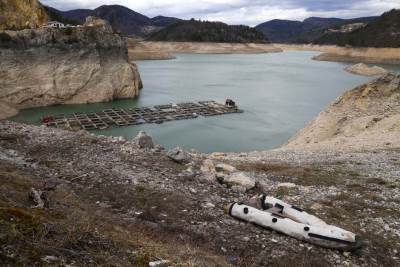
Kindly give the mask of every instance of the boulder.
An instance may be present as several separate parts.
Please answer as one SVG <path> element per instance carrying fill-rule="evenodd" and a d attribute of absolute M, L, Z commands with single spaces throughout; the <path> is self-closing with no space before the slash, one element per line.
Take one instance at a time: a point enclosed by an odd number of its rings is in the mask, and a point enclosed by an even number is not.
<path fill-rule="evenodd" d="M 315 203 L 311 205 L 310 208 L 312 210 L 321 210 L 323 207 L 324 206 L 318 203 Z"/>
<path fill-rule="evenodd" d="M 155 261 L 149 262 L 149 267 L 166 267 L 171 265 L 171 262 L 168 260 L 157 260 L 159 261 Z"/>
<path fill-rule="evenodd" d="M 89 27 L 99 27 L 104 29 L 104 30 L 112 32 L 113 31 L 111 25 L 106 21 L 97 17 L 93 16 L 88 16 L 85 21 L 84 25 L 82 26 Z"/>
<path fill-rule="evenodd" d="M 235 185 L 231 187 L 231 189 L 233 192 L 240 193 L 245 193 L 247 190 L 245 187 L 237 185 Z"/>
<path fill-rule="evenodd" d="M 363 63 L 359 63 L 345 68 L 346 71 L 353 74 L 367 76 L 380 76 L 384 75 L 388 73 L 388 71 L 383 68 L 377 66 L 373 66 L 371 67 Z"/>
<path fill-rule="evenodd" d="M 207 183 L 211 183 L 215 182 L 216 179 L 215 174 L 214 174 L 208 173 L 210 174 L 204 174 L 199 176 L 199 180 Z"/>
<path fill-rule="evenodd" d="M 154 144 L 152 139 L 151 136 L 147 135 L 146 132 L 142 131 L 141 130 L 135 138 L 134 141 L 139 147 L 139 148 L 144 149 L 150 149 L 154 148 Z"/>
<path fill-rule="evenodd" d="M 175 147 L 177 148 L 172 149 L 167 152 L 167 156 L 174 161 L 178 163 L 182 163 L 189 162 L 190 160 L 190 155 L 181 148 L 179 147 Z"/>
<path fill-rule="evenodd" d="M 220 152 L 214 152 L 210 154 L 211 159 L 212 158 L 216 158 L 225 157 L 226 155 L 226 153 Z"/>
<path fill-rule="evenodd" d="M 288 183 L 290 182 L 286 183 L 282 183 L 278 184 L 277 188 L 278 186 L 278 188 L 281 187 L 292 188 L 296 187 L 296 184 L 292 183 Z"/>
<path fill-rule="evenodd" d="M 215 166 L 213 162 L 211 160 L 207 159 L 205 160 L 204 160 L 201 167 L 200 168 L 201 172 L 205 174 L 214 173 L 215 173 Z"/>
<path fill-rule="evenodd" d="M 230 165 L 222 163 L 218 164 L 217 164 L 215 168 L 217 172 L 221 172 L 232 173 L 237 171 L 236 168 Z"/>
<path fill-rule="evenodd" d="M 228 176 L 224 177 L 222 182 L 225 184 L 227 184 L 229 186 L 239 186 L 243 187 L 247 190 L 251 189 L 255 187 L 255 181 L 254 177 L 249 176 L 246 174 L 242 172 L 238 172 L 231 174 Z"/>

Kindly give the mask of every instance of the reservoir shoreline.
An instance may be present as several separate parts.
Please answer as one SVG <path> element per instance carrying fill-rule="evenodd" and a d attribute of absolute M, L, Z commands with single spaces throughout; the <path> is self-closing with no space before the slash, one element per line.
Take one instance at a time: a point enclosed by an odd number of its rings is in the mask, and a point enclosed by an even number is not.
<path fill-rule="evenodd" d="M 321 54 L 314 57 L 315 60 L 326 61 L 362 63 L 375 64 L 391 64 L 396 65 L 400 64 L 400 48 L 384 48 L 362 47 L 342 47 L 330 45 L 294 44 L 281 44 L 277 43 L 269 44 L 255 44 L 249 43 L 245 44 L 237 43 L 207 43 L 185 42 L 157 42 L 143 41 L 132 39 L 128 39 L 128 50 L 130 60 L 152 60 L 175 59 L 174 54 L 181 53 L 206 54 L 252 54 L 275 53 L 286 51 L 310 51 L 321 52 Z"/>

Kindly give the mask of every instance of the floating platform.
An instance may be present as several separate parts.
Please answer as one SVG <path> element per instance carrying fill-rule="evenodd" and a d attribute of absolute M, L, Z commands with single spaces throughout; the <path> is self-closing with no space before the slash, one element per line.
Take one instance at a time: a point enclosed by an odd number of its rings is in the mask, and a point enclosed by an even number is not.
<path fill-rule="evenodd" d="M 176 104 L 160 105 L 149 108 L 149 107 L 122 109 L 115 108 L 103 110 L 102 112 L 74 113 L 71 115 L 62 114 L 46 116 L 41 121 L 45 126 L 52 127 L 61 128 L 69 130 L 100 130 L 115 126 L 124 126 L 146 124 L 151 123 L 160 124 L 165 122 L 177 120 L 194 119 L 200 116 L 206 117 L 213 116 L 244 112 L 236 106 L 230 106 L 218 103 L 215 101 L 202 101 L 195 102 Z"/>

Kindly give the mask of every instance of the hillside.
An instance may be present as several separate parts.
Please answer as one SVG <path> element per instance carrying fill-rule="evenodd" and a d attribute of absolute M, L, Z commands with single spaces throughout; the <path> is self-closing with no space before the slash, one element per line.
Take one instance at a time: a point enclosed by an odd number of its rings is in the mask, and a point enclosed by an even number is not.
<path fill-rule="evenodd" d="M 22 0 L 0 0 L 0 30 L 9 29 L 17 29 L 30 28 L 37 27 L 47 22 L 48 18 L 45 8 L 41 5 L 39 1 L 35 0 L 26 1 Z"/>
<path fill-rule="evenodd" d="M 400 75 L 390 73 L 369 83 L 357 87 L 345 93 L 337 99 L 293 138 L 289 142 L 285 147 L 288 149 L 306 149 L 353 150 L 369 150 L 400 147 L 400 130 L 399 126 L 400 112 Z"/>
<path fill-rule="evenodd" d="M 328 32 L 315 41 L 316 44 L 331 44 L 343 46 L 348 45 L 360 47 L 400 47 L 400 10 L 394 9 L 373 20 L 364 27 L 351 32 Z"/>
<path fill-rule="evenodd" d="M 157 16 L 151 19 L 153 25 L 161 27 L 166 27 L 181 20 L 177 18 L 173 17 L 159 16 Z"/>
<path fill-rule="evenodd" d="M 152 32 L 160 29 L 180 20 L 178 18 L 159 16 L 152 18 L 145 16 L 126 7 L 118 5 L 103 5 L 93 10 L 89 9 L 78 9 L 66 11 L 54 10 L 56 14 L 63 18 L 71 21 L 75 21 L 82 24 L 88 16 L 95 16 L 108 21 L 116 32 L 118 32 L 125 36 L 133 36 L 142 37 L 147 35 Z"/>
<path fill-rule="evenodd" d="M 117 5 L 103 5 L 93 10 L 87 9 L 79 9 L 67 11 L 56 11 L 59 15 L 66 19 L 77 21 L 82 24 L 88 16 L 95 16 L 105 20 L 109 23 L 115 31 L 119 32 L 123 35 L 128 36 L 141 36 L 152 30 L 154 27 L 151 19 L 143 15 L 123 6 Z"/>
<path fill-rule="evenodd" d="M 53 13 L 64 19 L 75 21 L 80 24 L 83 24 L 85 21 L 86 17 L 93 15 L 93 11 L 89 9 L 79 9 L 68 11 L 62 11 L 49 7 L 48 7 Z"/>
<path fill-rule="evenodd" d="M 151 35 L 147 40 L 156 41 L 165 41 L 188 42 L 209 42 L 232 43 L 244 43 L 248 42 L 257 43 L 262 43 L 267 41 L 264 35 L 253 28 L 247 26 L 239 25 L 234 26 L 219 22 L 197 21 L 192 19 L 192 20 L 179 21 Z"/>
<path fill-rule="evenodd" d="M 280 43 L 309 43 L 323 36 L 327 29 L 332 28 L 340 27 L 344 25 L 355 23 L 365 23 L 371 21 L 373 17 L 350 19 L 349 20 L 336 18 L 327 18 L 311 17 L 303 21 L 279 20 L 272 20 L 258 25 L 254 28 L 264 33 L 268 37 L 271 42 Z"/>

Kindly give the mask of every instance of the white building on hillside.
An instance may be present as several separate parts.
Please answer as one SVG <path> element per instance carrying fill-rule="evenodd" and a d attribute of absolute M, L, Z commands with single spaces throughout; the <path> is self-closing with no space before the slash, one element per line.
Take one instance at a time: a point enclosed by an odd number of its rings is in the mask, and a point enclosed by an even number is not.
<path fill-rule="evenodd" d="M 47 24 L 45 24 L 44 23 L 43 28 L 66 28 L 65 24 L 62 23 L 57 21 L 51 21 L 47 22 Z"/>

